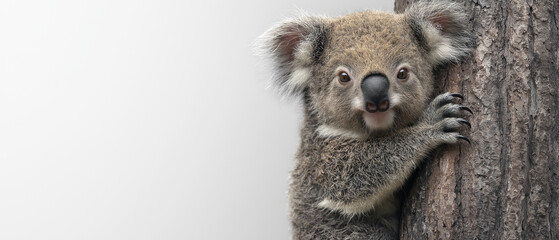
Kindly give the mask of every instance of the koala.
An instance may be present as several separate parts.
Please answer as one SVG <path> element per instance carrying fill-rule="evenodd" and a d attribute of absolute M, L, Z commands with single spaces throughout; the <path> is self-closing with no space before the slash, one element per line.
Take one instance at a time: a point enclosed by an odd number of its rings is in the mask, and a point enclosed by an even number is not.
<path fill-rule="evenodd" d="M 428 154 L 441 145 L 456 144 L 461 140 L 471 142 L 459 131 L 465 131 L 470 124 L 465 118 L 472 110 L 461 104 L 462 95 L 455 93 L 443 93 L 433 98 L 434 82 L 433 72 L 442 65 L 456 63 L 471 53 L 471 38 L 467 28 L 468 19 L 462 5 L 448 1 L 417 2 L 401 14 L 372 11 L 358 12 L 335 18 L 307 16 L 287 20 L 271 28 L 261 37 L 262 49 L 272 58 L 275 71 L 273 81 L 284 94 L 298 96 L 303 105 L 304 116 L 300 146 L 296 154 L 296 162 L 290 178 L 289 200 L 293 239 L 394 239 L 398 237 L 401 199 L 399 191 L 409 177 Z"/>

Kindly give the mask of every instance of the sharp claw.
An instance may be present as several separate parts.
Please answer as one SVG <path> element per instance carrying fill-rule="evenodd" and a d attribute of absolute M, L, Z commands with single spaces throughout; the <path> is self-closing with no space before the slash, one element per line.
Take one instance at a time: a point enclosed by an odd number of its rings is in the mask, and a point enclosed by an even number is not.
<path fill-rule="evenodd" d="M 466 125 L 471 129 L 471 124 L 466 120 L 461 118 L 457 120 L 457 121 Z"/>
<path fill-rule="evenodd" d="M 457 93 L 450 93 L 449 95 L 453 97 L 460 98 L 462 100 L 464 100 L 464 98 L 461 94 Z"/>
<path fill-rule="evenodd" d="M 468 107 L 464 106 L 460 106 L 460 110 L 464 110 L 470 112 L 473 116 L 473 111 Z"/>
<path fill-rule="evenodd" d="M 471 143 L 471 141 L 466 137 L 462 135 L 457 135 L 456 137 L 457 139 L 461 139 L 467 141 L 470 145 Z"/>
<path fill-rule="evenodd" d="M 440 107 L 449 103 L 450 103 L 454 102 L 455 99 L 454 98 L 460 98 L 462 101 L 464 98 L 461 94 L 457 93 L 447 93 L 449 94 L 447 96 L 453 97 L 452 98 L 448 98 L 448 97 L 445 96 L 444 100 L 443 100 L 439 103 L 439 107 Z"/>

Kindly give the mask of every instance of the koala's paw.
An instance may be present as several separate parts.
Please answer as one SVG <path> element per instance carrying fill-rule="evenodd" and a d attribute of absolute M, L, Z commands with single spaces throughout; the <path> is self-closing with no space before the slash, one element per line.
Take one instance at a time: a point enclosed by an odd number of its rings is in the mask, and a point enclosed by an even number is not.
<path fill-rule="evenodd" d="M 466 116 L 466 112 L 473 114 L 472 110 L 469 108 L 460 104 L 455 103 L 457 98 L 463 99 L 463 96 L 457 93 L 450 93 L 446 92 L 436 97 L 429 105 L 423 113 L 419 122 L 432 126 L 436 137 L 442 141 L 442 143 L 447 143 L 452 144 L 461 139 L 470 143 L 471 143 L 469 139 L 458 132 L 463 126 L 467 126 L 471 129 L 471 125 L 464 117 Z"/>
<path fill-rule="evenodd" d="M 445 118 L 452 117 L 462 118 L 465 117 L 465 111 L 469 112 L 473 114 L 472 110 L 465 106 L 455 103 L 457 98 L 462 99 L 463 101 L 463 96 L 457 93 L 451 93 L 447 92 L 439 95 L 434 99 L 432 101 L 424 111 L 421 116 L 420 121 L 431 125 L 436 123 L 440 121 Z"/>
<path fill-rule="evenodd" d="M 461 128 L 465 125 L 471 128 L 470 123 L 466 120 L 462 118 L 448 117 L 450 118 L 445 118 L 439 122 L 433 125 L 434 134 L 435 138 L 441 141 L 440 143 L 444 143 L 451 144 L 457 143 L 457 141 L 461 139 L 471 144 L 471 142 L 469 139 L 458 132 Z"/>

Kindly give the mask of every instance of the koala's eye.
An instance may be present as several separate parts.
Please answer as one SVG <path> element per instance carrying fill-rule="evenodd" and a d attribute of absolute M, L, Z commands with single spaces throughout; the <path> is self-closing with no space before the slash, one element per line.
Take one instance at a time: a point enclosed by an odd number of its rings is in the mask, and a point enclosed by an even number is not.
<path fill-rule="evenodd" d="M 348 73 L 344 71 L 340 71 L 338 74 L 338 79 L 342 84 L 347 83 L 351 81 L 351 78 Z"/>
<path fill-rule="evenodd" d="M 406 81 L 409 77 L 409 70 L 406 68 L 400 68 L 402 69 L 398 70 L 397 77 L 400 81 Z"/>

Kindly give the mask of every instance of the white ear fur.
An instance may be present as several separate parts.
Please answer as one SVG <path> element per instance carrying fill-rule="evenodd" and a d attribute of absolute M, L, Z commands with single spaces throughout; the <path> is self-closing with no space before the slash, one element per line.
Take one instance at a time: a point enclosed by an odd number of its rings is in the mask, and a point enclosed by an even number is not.
<path fill-rule="evenodd" d="M 284 95 L 293 95 L 298 93 L 305 89 L 311 76 L 311 67 L 313 63 L 317 61 L 321 54 L 326 40 L 325 20 L 323 18 L 306 16 L 293 19 L 289 19 L 273 27 L 265 33 L 259 39 L 260 43 L 258 47 L 261 51 L 272 58 L 275 68 L 274 83 Z"/>
<path fill-rule="evenodd" d="M 467 27 L 468 17 L 465 13 L 464 7 L 460 4 L 444 0 L 439 1 L 423 1 L 412 4 L 406 11 L 407 18 L 421 45 L 428 51 L 429 59 L 435 66 L 449 62 L 456 62 L 469 54 L 471 50 L 471 37 Z"/>

